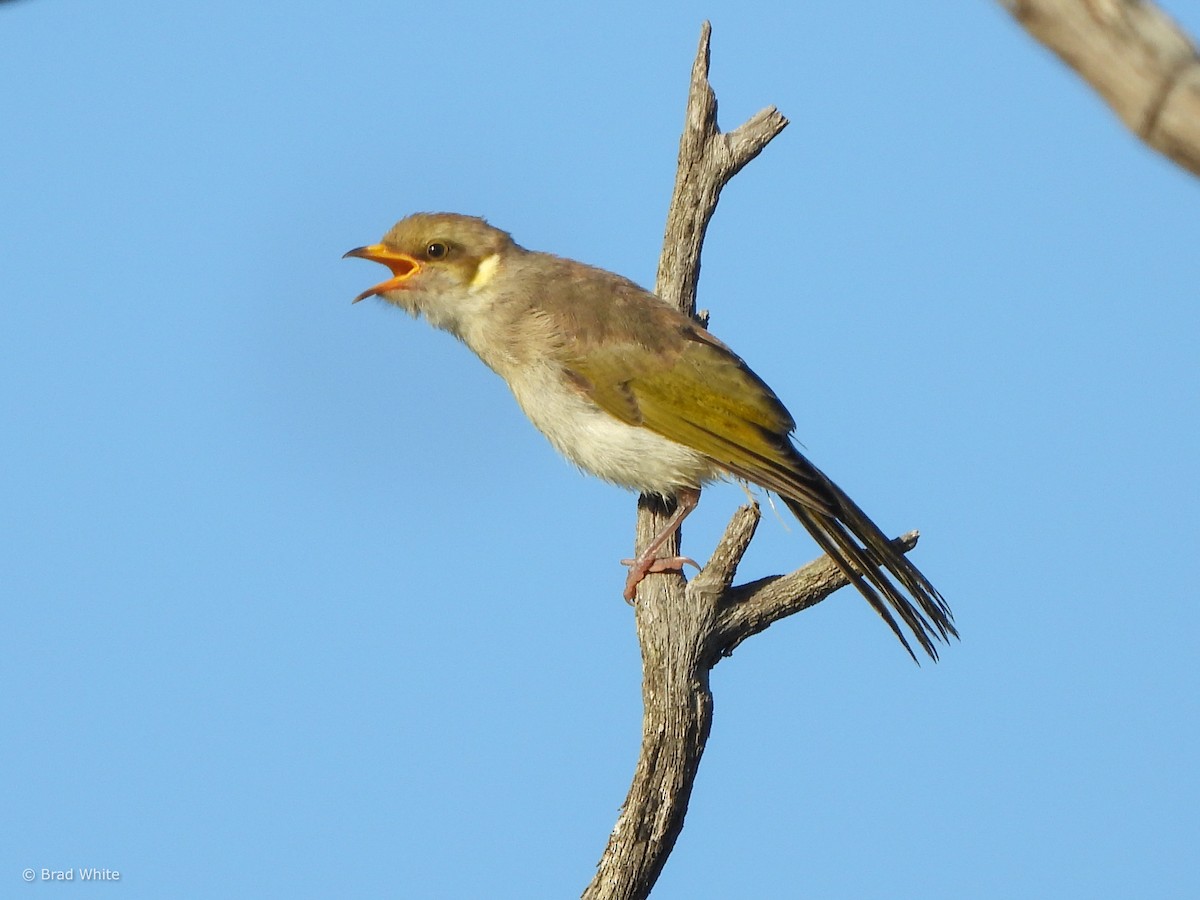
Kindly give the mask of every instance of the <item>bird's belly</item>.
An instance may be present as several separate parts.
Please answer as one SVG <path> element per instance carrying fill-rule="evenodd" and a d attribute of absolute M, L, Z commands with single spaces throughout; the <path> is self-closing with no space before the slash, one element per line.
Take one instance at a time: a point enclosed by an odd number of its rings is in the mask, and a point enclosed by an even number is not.
<path fill-rule="evenodd" d="M 558 372 L 525 372 L 521 378 L 509 381 L 516 399 L 532 422 L 550 441 L 555 448 L 580 468 L 607 481 L 642 492 L 670 496 L 683 487 L 698 487 L 718 476 L 711 461 L 700 453 L 641 427 L 629 425 L 611 415 L 571 388 L 563 385 Z"/>

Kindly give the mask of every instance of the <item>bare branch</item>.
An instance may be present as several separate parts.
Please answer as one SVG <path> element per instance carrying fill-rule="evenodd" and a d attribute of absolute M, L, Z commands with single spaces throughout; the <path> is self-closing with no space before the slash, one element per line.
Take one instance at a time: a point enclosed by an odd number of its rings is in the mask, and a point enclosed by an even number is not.
<path fill-rule="evenodd" d="M 773 106 L 761 111 L 732 133 L 722 134 L 717 126 L 717 100 L 708 80 L 711 26 L 706 21 L 702 27 L 699 49 L 693 67 L 684 128 L 681 138 L 674 194 L 668 212 L 665 238 L 656 280 L 656 293 L 689 314 L 694 313 L 696 290 L 699 278 L 701 248 L 708 224 L 716 208 L 720 191 L 736 173 L 758 154 L 789 122 Z"/>
<path fill-rule="evenodd" d="M 1193 173 L 1200 175 L 1200 62 L 1193 42 L 1169 17 L 1148 0 L 1000 0 L 1029 34 L 1056 54 L 1095 89 L 1130 130 L 1145 143 Z"/>
<path fill-rule="evenodd" d="M 739 508 L 735 513 L 705 566 L 688 585 L 689 592 L 695 595 L 717 597 L 726 593 L 732 584 L 737 568 L 749 546 L 761 517 L 759 506 L 755 503 Z"/>
<path fill-rule="evenodd" d="M 630 790 L 593 878 L 583 895 L 586 900 L 641 900 L 649 895 L 682 829 L 689 799 L 711 726 L 713 703 L 709 682 L 709 670 L 745 638 L 768 627 L 774 621 L 815 604 L 847 581 L 827 557 L 796 572 L 738 588 L 729 587 L 760 519 L 757 504 L 736 512 L 707 565 L 688 586 L 679 574 L 650 574 L 638 585 L 635 617 L 643 664 L 642 690 L 644 709 L 641 751 Z M 716 97 L 708 81 L 710 25 L 704 23 L 693 69 L 676 179 L 658 273 L 657 293 L 689 314 L 694 313 L 703 238 L 723 186 L 785 127 L 788 121 L 773 107 L 763 110 L 731 133 L 721 133 L 716 125 Z M 644 495 L 638 501 L 637 546 L 640 551 L 658 534 L 675 506 Z M 679 555 L 678 532 L 660 549 L 660 556 Z M 915 533 L 902 540 L 906 549 L 916 544 Z"/>
<path fill-rule="evenodd" d="M 708 674 L 715 659 L 711 644 L 723 588 L 728 584 L 755 526 L 741 513 L 714 555 L 716 567 L 698 577 L 700 591 L 686 591 L 683 579 L 676 575 L 650 575 L 639 585 L 636 618 L 643 663 L 643 743 L 631 788 L 593 879 L 583 896 L 592 900 L 645 898 L 653 887 L 681 830 L 696 773 L 711 726 L 712 702 Z M 716 97 L 708 81 L 710 25 L 705 21 L 693 68 L 676 178 L 656 284 L 658 295 L 693 315 L 703 237 L 723 186 L 788 123 L 774 108 L 764 110 L 731 134 L 721 134 L 716 123 Z M 640 499 L 636 543 L 640 551 L 659 531 L 672 509 L 652 498 Z M 665 556 L 678 554 L 678 533 L 661 550 Z"/>
<path fill-rule="evenodd" d="M 815 605 L 850 582 L 844 572 L 828 557 L 822 557 L 787 575 L 767 577 L 732 589 L 725 596 L 723 609 L 717 623 L 718 634 L 714 637 L 714 644 L 721 656 L 728 656 L 745 639 L 764 630 L 775 622 Z M 919 538 L 918 531 L 912 531 L 893 541 L 892 545 L 905 554 L 915 547 Z"/>

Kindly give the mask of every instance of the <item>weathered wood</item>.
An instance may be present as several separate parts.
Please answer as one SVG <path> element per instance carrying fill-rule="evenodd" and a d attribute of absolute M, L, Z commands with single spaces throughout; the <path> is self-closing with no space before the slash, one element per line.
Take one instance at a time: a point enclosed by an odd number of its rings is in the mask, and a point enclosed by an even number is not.
<path fill-rule="evenodd" d="M 1193 41 L 1163 12 L 1147 0 L 1001 0 L 1002 4 L 1031 36 L 1048 48 L 1092 86 L 1136 137 L 1196 175 L 1200 175 L 1200 62 Z"/>
<path fill-rule="evenodd" d="M 688 584 L 677 574 L 649 574 L 638 589 L 634 615 L 642 654 L 644 711 L 641 750 L 633 781 L 594 878 L 582 896 L 587 900 L 639 900 L 648 896 L 680 834 L 697 771 L 711 727 L 713 700 L 709 685 L 709 670 L 741 641 L 783 617 L 817 603 L 847 581 L 827 557 L 793 574 L 731 589 L 736 569 L 752 538 L 759 516 L 757 505 L 738 509 L 706 567 Z M 705 22 L 693 70 L 676 179 L 656 285 L 657 293 L 690 314 L 694 313 L 702 243 L 722 187 L 788 124 L 773 106 L 760 112 L 730 134 L 717 128 L 715 95 L 708 81 L 710 26 Z M 672 509 L 654 498 L 641 497 L 636 538 L 639 551 L 658 533 Z M 663 545 L 661 556 L 678 555 L 679 534 Z"/>

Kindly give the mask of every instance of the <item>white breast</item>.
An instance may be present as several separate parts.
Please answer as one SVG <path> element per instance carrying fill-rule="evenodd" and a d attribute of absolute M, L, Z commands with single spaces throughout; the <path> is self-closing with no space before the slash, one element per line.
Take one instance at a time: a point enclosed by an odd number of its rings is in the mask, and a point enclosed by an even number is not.
<path fill-rule="evenodd" d="M 640 427 L 625 424 L 598 407 L 562 379 L 562 374 L 549 365 L 533 366 L 508 380 L 519 404 L 533 423 L 565 457 L 584 470 L 613 483 L 642 492 L 672 495 L 679 487 L 696 487 L 718 476 L 712 464 L 701 454 Z"/>

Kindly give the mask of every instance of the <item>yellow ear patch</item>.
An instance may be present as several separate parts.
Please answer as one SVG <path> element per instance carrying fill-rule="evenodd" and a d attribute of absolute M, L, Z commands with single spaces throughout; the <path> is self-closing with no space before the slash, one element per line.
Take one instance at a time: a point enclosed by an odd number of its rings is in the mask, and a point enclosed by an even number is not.
<path fill-rule="evenodd" d="M 498 253 L 493 253 L 480 261 L 476 273 L 469 286 L 472 291 L 479 289 L 485 286 L 492 280 L 499 265 L 500 260 Z"/>

